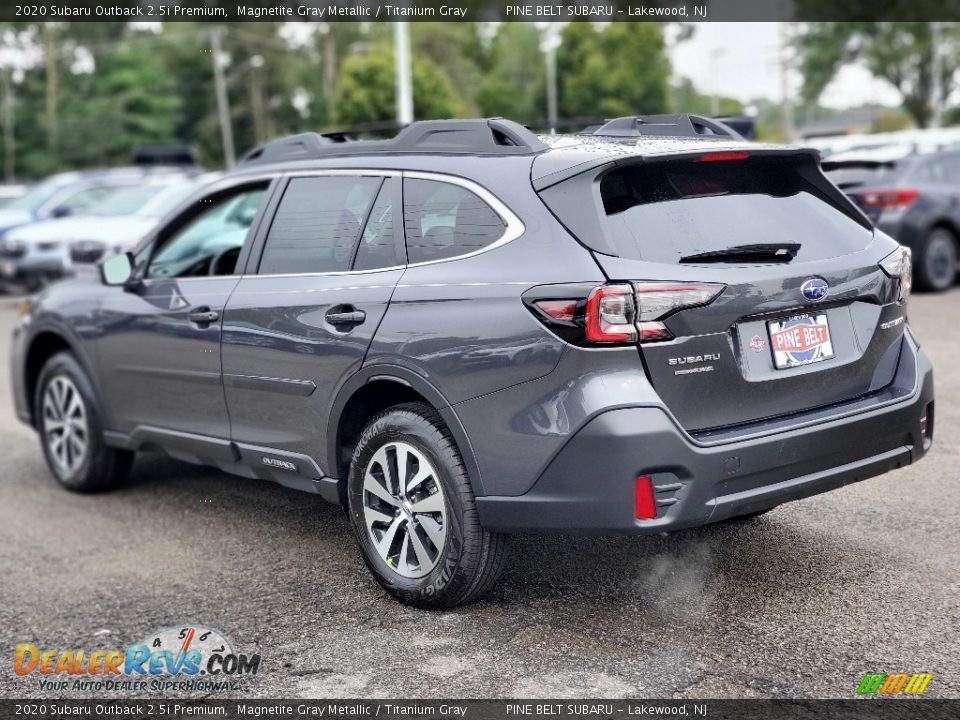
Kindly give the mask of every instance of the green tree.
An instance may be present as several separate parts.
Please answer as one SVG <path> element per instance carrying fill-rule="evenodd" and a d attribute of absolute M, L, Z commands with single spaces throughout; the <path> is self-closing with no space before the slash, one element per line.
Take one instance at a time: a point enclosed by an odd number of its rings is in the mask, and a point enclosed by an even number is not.
<path fill-rule="evenodd" d="M 477 91 L 477 102 L 481 116 L 504 116 L 525 123 L 542 123 L 546 116 L 545 99 L 544 59 L 539 47 L 540 36 L 536 28 L 529 23 L 503 23 L 491 43 L 485 63 L 485 71 Z"/>
<path fill-rule="evenodd" d="M 169 143 L 176 140 L 176 117 L 181 101 L 174 81 L 161 58 L 148 45 L 122 44 L 98 54 L 94 73 L 72 76 L 62 95 L 61 130 L 64 140 L 60 152 L 60 160 L 71 166 L 119 164 L 129 162 L 131 149 L 139 145 L 154 143 Z"/>
<path fill-rule="evenodd" d="M 668 109 L 669 99 L 668 85 L 669 67 L 661 27 L 652 23 L 612 22 L 599 29 L 590 23 L 576 22 L 568 25 L 563 31 L 562 42 L 558 50 L 558 71 L 560 79 L 559 106 L 561 115 L 567 117 L 606 117 L 664 112 Z"/>
<path fill-rule="evenodd" d="M 681 113 L 689 113 L 707 116 L 712 115 L 712 97 L 699 92 L 690 79 L 684 77 L 671 87 L 671 108 L 675 111 Z M 719 115 L 740 115 L 743 111 L 743 104 L 735 98 L 720 96 L 718 100 Z"/>
<path fill-rule="evenodd" d="M 820 22 L 804 24 L 796 41 L 801 59 L 801 69 L 804 75 L 803 96 L 809 102 L 817 99 L 842 66 L 860 60 L 873 75 L 886 81 L 901 93 L 905 109 L 920 127 L 928 127 L 932 114 L 934 60 L 930 23 L 918 22 Z M 960 29 L 951 26 L 944 29 L 941 42 L 943 96 L 947 97 L 957 87 L 953 77 L 960 58 Z"/>
<path fill-rule="evenodd" d="M 352 56 L 343 63 L 334 98 L 334 106 L 338 121 L 347 126 L 360 124 L 392 121 L 395 117 L 395 88 L 393 52 L 389 46 L 379 45 L 364 53 Z M 435 63 L 424 57 L 417 57 L 412 62 L 414 105 L 415 120 L 461 116 L 463 107 L 448 78 Z"/>

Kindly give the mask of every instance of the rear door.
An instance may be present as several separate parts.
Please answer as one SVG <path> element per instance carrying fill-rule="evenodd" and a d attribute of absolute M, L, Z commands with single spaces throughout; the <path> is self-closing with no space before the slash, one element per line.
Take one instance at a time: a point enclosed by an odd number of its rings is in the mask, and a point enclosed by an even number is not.
<path fill-rule="evenodd" d="M 224 315 L 222 357 L 225 389 L 234 439 L 247 461 L 277 471 L 317 478 L 324 469 L 315 466 L 311 458 L 322 457 L 331 400 L 336 389 L 359 368 L 403 270 L 400 178 L 384 172 L 334 172 L 290 177 L 279 193 L 275 211 L 260 233 L 246 271 L 231 297 Z"/>
<path fill-rule="evenodd" d="M 892 382 L 901 344 L 905 310 L 898 300 L 899 287 L 877 264 L 897 247 L 891 240 L 874 237 L 868 223 L 821 174 L 813 156 L 784 154 L 754 156 L 738 151 L 618 166 L 593 179 L 601 239 L 593 240 L 596 259 L 611 280 L 637 283 L 640 312 L 656 299 L 663 303 L 662 289 L 643 283 L 714 283 L 719 295 L 707 304 L 668 311 L 659 318 L 669 331 L 668 339 L 640 344 L 641 360 L 659 395 L 684 427 L 694 432 L 745 423 L 826 406 L 879 389 Z M 553 199 L 549 188 L 542 195 L 563 220 L 562 190 Z M 662 294 L 643 294 L 653 288 Z"/>

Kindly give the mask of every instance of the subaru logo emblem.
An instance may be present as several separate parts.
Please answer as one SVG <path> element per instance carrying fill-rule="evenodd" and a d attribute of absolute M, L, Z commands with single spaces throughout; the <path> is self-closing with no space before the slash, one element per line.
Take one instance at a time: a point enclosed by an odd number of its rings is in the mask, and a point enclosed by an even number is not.
<path fill-rule="evenodd" d="M 800 291 L 804 299 L 810 302 L 816 302 L 824 299 L 827 295 L 829 290 L 829 286 L 827 282 L 821 278 L 810 278 L 801 285 Z"/>

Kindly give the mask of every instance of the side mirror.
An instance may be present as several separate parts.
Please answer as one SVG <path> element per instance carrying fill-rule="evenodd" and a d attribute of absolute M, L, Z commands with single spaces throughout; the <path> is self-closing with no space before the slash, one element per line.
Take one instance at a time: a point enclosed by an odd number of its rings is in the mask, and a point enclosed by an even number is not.
<path fill-rule="evenodd" d="M 134 267 L 132 253 L 123 253 L 108 258 L 100 264 L 101 278 L 102 282 L 108 286 L 122 286 L 127 284 L 130 280 L 133 274 Z"/>
<path fill-rule="evenodd" d="M 68 216 L 72 214 L 73 212 L 72 208 L 66 205 L 62 205 L 53 209 L 51 213 L 51 218 L 63 218 Z"/>

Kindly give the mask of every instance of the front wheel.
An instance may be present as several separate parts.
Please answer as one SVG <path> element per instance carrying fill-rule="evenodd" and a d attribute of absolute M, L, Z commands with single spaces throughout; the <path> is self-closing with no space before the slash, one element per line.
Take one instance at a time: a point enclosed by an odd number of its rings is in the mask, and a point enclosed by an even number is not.
<path fill-rule="evenodd" d="M 79 492 L 95 492 L 109 489 L 120 483 L 128 475 L 134 453 L 109 447 L 104 443 L 102 419 L 92 386 L 84 370 L 70 352 L 60 352 L 50 358 L 41 370 L 35 398 L 35 410 L 42 448 L 48 465 L 59 483 L 68 489 Z"/>
<path fill-rule="evenodd" d="M 363 432 L 354 451 L 348 481 L 348 499 L 351 522 L 365 561 L 378 583 L 393 596 L 406 604 L 425 609 L 449 608 L 469 601 L 487 591 L 497 580 L 506 558 L 506 537 L 484 530 L 480 525 L 471 486 L 456 444 L 439 415 L 425 403 L 410 403 L 388 409 L 372 419 Z"/>

